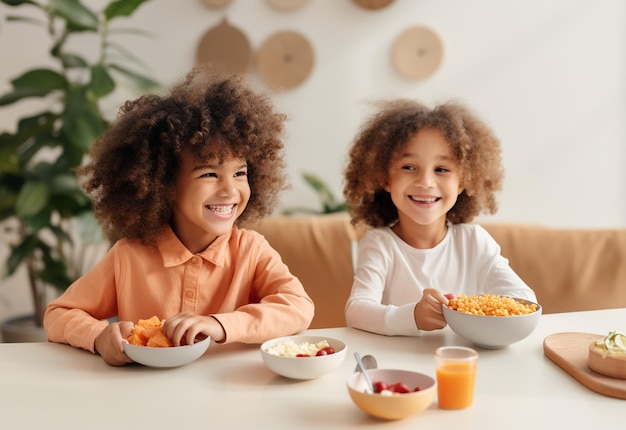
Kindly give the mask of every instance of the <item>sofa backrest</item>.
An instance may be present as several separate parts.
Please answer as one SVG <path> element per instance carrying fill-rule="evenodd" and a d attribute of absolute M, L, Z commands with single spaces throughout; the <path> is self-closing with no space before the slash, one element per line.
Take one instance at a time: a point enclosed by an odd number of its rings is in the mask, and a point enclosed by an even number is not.
<path fill-rule="evenodd" d="M 511 266 L 535 292 L 544 313 L 548 313 L 626 307 L 626 229 L 594 230 L 558 229 L 528 225 L 492 223 L 483 225 L 502 247 L 502 254 L 508 259 Z M 270 217 L 247 227 L 259 231 L 280 254 L 294 275 L 298 277 L 315 303 L 316 309 L 311 328 L 320 328 L 345 326 L 344 307 L 350 292 L 353 277 L 352 244 L 362 236 L 363 230 L 354 229 L 346 213 L 337 214 L 306 216 L 280 216 Z"/>
<path fill-rule="evenodd" d="M 531 225 L 507 224 L 482 224 L 501 246 L 503 256 L 509 259 L 509 264 L 536 293 L 538 301 L 542 306 L 544 313 L 550 313 L 626 307 L 626 229 L 560 229 Z"/>

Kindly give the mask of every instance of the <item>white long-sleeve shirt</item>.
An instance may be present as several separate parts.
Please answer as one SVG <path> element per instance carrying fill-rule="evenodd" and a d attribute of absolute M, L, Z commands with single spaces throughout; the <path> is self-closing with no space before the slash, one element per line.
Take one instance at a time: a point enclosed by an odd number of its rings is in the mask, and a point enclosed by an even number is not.
<path fill-rule="evenodd" d="M 414 312 L 415 305 L 422 297 L 425 288 L 436 288 L 443 293 L 464 294 L 468 296 L 486 294 L 509 296 L 537 302 L 533 291 L 510 267 L 507 259 L 502 256 L 500 247 L 484 228 L 475 224 L 448 224 L 448 230 L 443 240 L 431 249 L 415 249 L 401 239 L 388 227 L 378 228 L 368 231 L 359 243 L 355 275 L 350 296 L 346 304 L 345 313 L 348 326 L 385 335 L 399 335 L 418 336 L 420 332 L 415 323 Z"/>

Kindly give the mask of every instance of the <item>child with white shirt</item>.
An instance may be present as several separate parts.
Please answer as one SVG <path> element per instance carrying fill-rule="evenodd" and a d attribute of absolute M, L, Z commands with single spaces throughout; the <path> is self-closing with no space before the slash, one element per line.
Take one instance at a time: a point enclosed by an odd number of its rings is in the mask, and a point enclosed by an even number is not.
<path fill-rule="evenodd" d="M 371 227 L 359 242 L 355 276 L 345 311 L 348 326 L 385 335 L 419 335 L 420 331 L 440 329 L 447 325 L 441 308 L 454 296 L 489 294 L 510 296 L 535 301 L 535 294 L 511 268 L 495 240 L 479 225 L 469 223 L 480 213 L 495 213 L 497 209 L 495 193 L 501 189 L 503 178 L 500 143 L 489 127 L 462 104 L 450 102 L 431 108 L 412 100 L 400 99 L 383 103 L 381 109 L 364 123 L 349 152 L 349 161 L 345 171 L 344 193 L 353 225 L 362 224 Z"/>

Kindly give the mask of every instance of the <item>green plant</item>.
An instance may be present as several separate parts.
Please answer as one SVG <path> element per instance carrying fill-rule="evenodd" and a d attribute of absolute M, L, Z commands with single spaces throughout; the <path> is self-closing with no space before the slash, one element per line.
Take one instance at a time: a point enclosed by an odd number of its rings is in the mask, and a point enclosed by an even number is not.
<path fill-rule="evenodd" d="M 303 172 L 302 176 L 306 183 L 313 188 L 317 195 L 321 204 L 322 208 L 321 210 L 299 207 L 287 209 L 283 211 L 283 215 L 292 215 L 297 213 L 316 214 L 326 214 L 347 211 L 347 204 L 338 200 L 328 185 L 317 175 L 311 173 Z"/>
<path fill-rule="evenodd" d="M 39 9 L 25 16 L 7 16 L 7 21 L 38 26 L 47 32 L 50 58 L 45 59 L 45 66 L 35 65 L 11 81 L 12 90 L 0 96 L 0 107 L 13 105 L 25 99 L 39 99 L 41 111 L 28 113 L 18 120 L 14 132 L 3 131 L 0 135 L 0 220 L 6 228 L 4 234 L 10 238 L 10 252 L 4 266 L 4 276 L 12 276 L 20 266 L 25 266 L 35 311 L 36 323 L 41 326 L 46 305 L 46 285 L 63 290 L 80 275 L 81 256 L 85 255 L 84 247 L 104 240 L 94 218 L 90 199 L 84 194 L 73 171 L 81 163 L 93 143 L 109 124 L 100 107 L 102 99 L 113 94 L 122 78 L 139 90 L 154 89 L 158 84 L 142 73 L 135 72 L 124 64 L 141 65 L 132 54 L 112 41 L 112 36 L 130 32 L 110 27 L 111 23 L 118 18 L 131 16 L 146 0 L 113 0 L 100 11 L 95 11 L 78 0 L 0 0 L 4 5 Z M 96 45 L 89 44 L 89 55 L 97 57 L 92 60 L 71 48 L 68 42 L 85 41 L 85 36 Z M 41 18 L 32 18 L 40 12 Z"/>

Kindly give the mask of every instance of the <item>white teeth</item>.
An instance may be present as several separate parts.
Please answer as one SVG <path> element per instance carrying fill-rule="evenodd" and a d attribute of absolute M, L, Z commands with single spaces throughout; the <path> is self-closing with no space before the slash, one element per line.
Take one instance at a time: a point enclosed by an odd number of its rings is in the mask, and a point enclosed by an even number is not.
<path fill-rule="evenodd" d="M 439 199 L 437 198 L 425 198 L 411 197 L 411 199 L 417 202 L 424 203 L 433 203 Z"/>
<path fill-rule="evenodd" d="M 209 205 L 208 204 L 207 209 L 214 213 L 218 215 L 224 216 L 229 215 L 233 212 L 235 205 Z"/>

